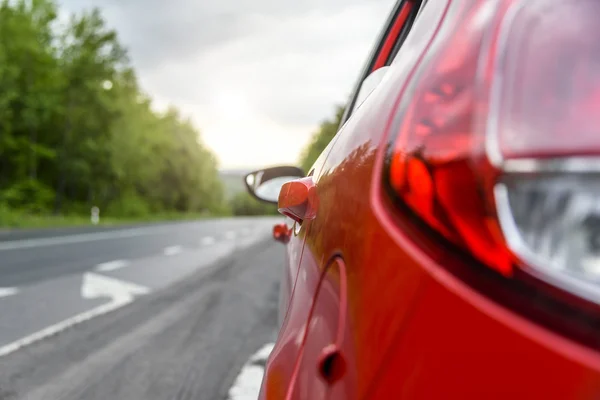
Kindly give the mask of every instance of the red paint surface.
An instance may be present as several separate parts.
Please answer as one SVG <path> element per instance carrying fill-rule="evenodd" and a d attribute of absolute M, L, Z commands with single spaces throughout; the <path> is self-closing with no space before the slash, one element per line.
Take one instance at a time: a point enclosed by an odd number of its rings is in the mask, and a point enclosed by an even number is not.
<path fill-rule="evenodd" d="M 449 272 L 448 266 L 467 262 L 407 220 L 392 203 L 382 187 L 385 146 L 395 127 L 393 120 L 402 111 L 400 100 L 432 40 L 445 31 L 439 27 L 451 18 L 457 18 L 457 7 L 474 3 L 466 0 L 430 0 L 398 55 L 401 61 L 391 66 L 385 87 L 378 88 L 347 122 L 315 166 L 314 180 L 319 206 L 313 219 L 302 225 L 298 236 L 293 236 L 288 246 L 288 262 L 281 306 L 285 315 L 275 348 L 268 362 L 260 399 L 336 400 L 369 399 L 595 399 L 600 398 L 600 355 L 594 350 L 556 333 L 503 306 Z M 331 384 L 321 377 L 319 369 L 323 354 L 334 345 L 345 359 L 345 370 L 340 379 Z M 453 23 L 472 24 L 475 17 Z"/>
<path fill-rule="evenodd" d="M 313 219 L 316 213 L 318 206 L 318 200 L 314 183 L 312 177 L 306 177 L 300 179 L 294 180 L 284 184 L 280 192 L 278 203 L 278 211 L 282 214 L 290 218 L 301 224 L 305 219 Z"/>
<path fill-rule="evenodd" d="M 376 70 L 384 66 L 388 60 L 391 52 L 401 31 L 405 24 L 414 6 L 414 1 L 407 1 L 400 10 L 397 17 L 392 25 L 388 34 L 383 42 L 381 49 L 375 60 L 375 61 L 372 71 Z"/>
<path fill-rule="evenodd" d="M 288 243 L 291 237 L 292 232 L 291 230 L 286 223 L 282 223 L 280 224 L 276 224 L 273 228 L 273 238 L 277 241 L 282 242 L 280 243 L 286 244 Z"/>

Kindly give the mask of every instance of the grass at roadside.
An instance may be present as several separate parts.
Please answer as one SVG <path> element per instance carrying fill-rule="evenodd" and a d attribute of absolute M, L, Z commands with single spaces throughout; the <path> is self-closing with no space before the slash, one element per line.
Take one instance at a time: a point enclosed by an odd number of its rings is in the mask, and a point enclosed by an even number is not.
<path fill-rule="evenodd" d="M 134 201 L 124 202 L 118 207 L 107 208 L 106 211 L 100 213 L 100 226 L 106 226 L 175 221 L 194 220 L 218 217 L 235 216 L 246 216 L 277 215 L 277 209 L 274 205 L 262 203 L 255 199 L 248 192 L 240 192 L 232 198 L 202 212 L 184 212 L 164 211 L 152 213 L 146 206 L 141 207 Z M 28 228 L 55 228 L 64 227 L 91 226 L 90 215 L 85 213 L 85 209 L 75 208 L 69 213 L 62 215 L 55 215 L 47 211 L 31 212 L 24 209 L 13 208 L 0 202 L 0 230 Z M 38 207 L 37 209 L 45 210 L 46 208 Z"/>

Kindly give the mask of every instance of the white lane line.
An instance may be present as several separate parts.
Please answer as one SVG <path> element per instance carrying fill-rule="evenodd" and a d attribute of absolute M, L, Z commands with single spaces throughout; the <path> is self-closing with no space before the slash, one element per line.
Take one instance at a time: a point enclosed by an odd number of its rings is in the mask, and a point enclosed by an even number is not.
<path fill-rule="evenodd" d="M 205 237 L 200 240 L 200 244 L 203 246 L 207 246 L 215 243 L 215 239 L 212 237 Z"/>
<path fill-rule="evenodd" d="M 197 291 L 187 296 L 182 297 L 127 332 L 97 348 L 90 348 L 85 357 L 54 375 L 52 379 L 28 391 L 21 397 L 30 400 L 73 399 L 81 398 L 82 391 L 89 387 L 90 382 L 96 382 L 98 377 L 107 376 L 114 372 L 115 366 L 121 365 L 133 355 L 142 353 L 150 343 L 155 343 L 168 328 L 175 326 L 177 322 L 189 317 L 206 298 L 204 291 Z M 130 399 L 131 397 L 123 396 L 122 400 Z M 0 375 L 2 370 L 1 358 L 0 360 Z M 107 400 L 116 398 L 107 396 Z M 204 398 L 200 393 L 199 398 Z"/>
<path fill-rule="evenodd" d="M 14 287 L 8 287 L 4 288 L 0 288 L 0 298 L 5 297 L 11 296 L 19 293 L 19 289 Z"/>
<path fill-rule="evenodd" d="M 83 234 L 33 239 L 16 240 L 14 241 L 0 242 L 0 251 L 14 250 L 38 247 L 43 247 L 67 244 L 72 244 L 96 241 L 140 236 L 157 234 L 169 230 L 166 228 L 145 229 L 139 228 L 133 228 L 135 229 L 116 230 Z"/>
<path fill-rule="evenodd" d="M 95 269 L 98 271 L 102 272 L 106 272 L 115 270 L 126 267 L 131 264 L 130 263 L 130 262 L 126 260 L 116 260 L 112 261 L 103 263 L 97 265 Z"/>
<path fill-rule="evenodd" d="M 52 336 L 68 328 L 80 323 L 115 310 L 123 306 L 124 304 L 110 302 L 83 313 L 50 326 L 31 335 L 25 337 L 2 347 L 0 347 L 0 357 L 5 356 L 31 344 Z"/>
<path fill-rule="evenodd" d="M 270 343 L 265 345 L 250 358 L 251 363 L 252 362 L 263 361 L 265 361 L 265 363 L 268 358 L 274 347 L 274 343 Z"/>
<path fill-rule="evenodd" d="M 250 358 L 248 362 L 243 367 L 234 384 L 230 389 L 228 395 L 228 400 L 257 400 L 260 391 L 260 387 L 264 373 L 264 366 L 274 346 L 272 343 L 264 346 Z"/>
<path fill-rule="evenodd" d="M 128 304 L 134 301 L 135 296 L 146 294 L 150 292 L 148 288 L 135 284 L 92 273 L 86 273 L 83 279 L 81 289 L 81 297 L 91 299 L 109 297 L 111 301 L 99 306 L 69 318 L 1 347 L 0 348 L 0 357 L 5 356 L 27 346 L 56 334 L 75 325 L 115 310 Z"/>
<path fill-rule="evenodd" d="M 172 256 L 181 253 L 183 249 L 182 246 L 176 245 L 174 246 L 170 246 L 165 248 L 164 251 L 164 255 L 168 256 Z"/>
<path fill-rule="evenodd" d="M 225 238 L 230 240 L 235 238 L 236 237 L 236 233 L 233 231 L 227 231 L 224 236 L 225 236 Z"/>

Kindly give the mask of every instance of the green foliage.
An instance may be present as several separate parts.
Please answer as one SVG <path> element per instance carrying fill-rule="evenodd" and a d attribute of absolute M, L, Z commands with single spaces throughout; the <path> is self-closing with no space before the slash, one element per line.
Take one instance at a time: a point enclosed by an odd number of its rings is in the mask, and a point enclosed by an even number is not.
<path fill-rule="evenodd" d="M 271 215 L 277 215 L 277 206 L 259 201 L 246 192 L 241 192 L 236 194 L 231 201 L 231 206 L 233 215 L 240 216 Z"/>
<path fill-rule="evenodd" d="M 215 156 L 200 142 L 197 130 L 174 109 L 162 114 L 155 112 L 141 89 L 115 32 L 107 28 L 100 12 L 96 9 L 72 16 L 64 27 L 57 24 L 58 7 L 54 0 L 0 0 L 0 200 L 5 207 L 31 213 L 65 215 L 88 214 L 91 206 L 97 206 L 116 217 L 138 217 L 163 213 L 203 213 L 222 207 L 223 191 L 217 173 Z"/>
<path fill-rule="evenodd" d="M 0 226 L 12 228 L 25 227 L 48 227 L 81 225 L 85 225 L 90 223 L 89 217 L 77 216 L 52 216 L 35 214 L 30 212 L 22 211 L 11 208 L 4 204 L 0 203 Z"/>
<path fill-rule="evenodd" d="M 131 218 L 139 218 L 150 214 L 150 209 L 148 203 L 137 194 L 134 192 L 130 192 L 122 195 L 109 204 L 106 210 L 102 212 L 102 219 L 106 216 L 111 216 Z"/>
<path fill-rule="evenodd" d="M 26 211 L 34 213 L 40 213 L 52 206 L 54 199 L 54 194 L 53 190 L 37 180 L 27 179 L 26 180 L 15 183 L 4 191 L 2 194 L 2 203 L 6 206 L 13 208 L 19 208 Z"/>
<path fill-rule="evenodd" d="M 334 137 L 338 129 L 344 112 L 344 108 L 340 106 L 337 106 L 334 118 L 331 120 L 326 120 L 322 122 L 318 130 L 313 135 L 311 141 L 301 154 L 301 168 L 307 173 L 323 151 Z"/>

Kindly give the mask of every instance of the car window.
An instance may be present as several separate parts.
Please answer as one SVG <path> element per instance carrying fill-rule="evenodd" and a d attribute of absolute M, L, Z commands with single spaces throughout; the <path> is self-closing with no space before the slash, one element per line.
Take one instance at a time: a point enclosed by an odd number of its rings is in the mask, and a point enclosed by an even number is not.
<path fill-rule="evenodd" d="M 386 61 L 386 65 L 390 65 L 395 58 L 404 42 L 410 31 L 414 23 L 421 12 L 423 8 L 425 2 L 424 0 L 421 4 L 417 4 L 412 8 L 408 14 L 405 24 L 402 30 L 396 39 L 395 43 Z"/>
<path fill-rule="evenodd" d="M 370 56 L 350 99 L 346 107 L 345 113 L 342 119 L 341 126 L 349 118 L 375 88 L 374 82 L 378 83 L 382 78 L 384 74 L 378 69 L 383 69 L 390 65 L 397 54 L 412 27 L 414 22 L 422 9 L 427 0 L 399 0 L 393 10 L 382 33 L 381 33 L 376 45 Z M 363 89 L 363 85 L 369 86 Z"/>
<path fill-rule="evenodd" d="M 385 66 L 374 71 L 363 81 L 354 101 L 352 112 L 353 113 L 362 105 L 367 98 L 379 84 L 383 78 L 389 67 Z"/>

